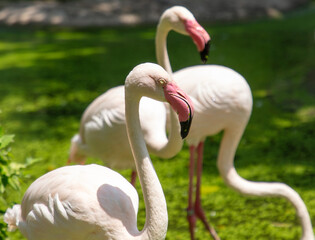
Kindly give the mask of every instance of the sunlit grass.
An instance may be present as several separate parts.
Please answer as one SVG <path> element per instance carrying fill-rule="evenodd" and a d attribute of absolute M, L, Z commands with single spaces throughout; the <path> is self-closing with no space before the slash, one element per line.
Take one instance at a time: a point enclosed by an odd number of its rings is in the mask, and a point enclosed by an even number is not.
<path fill-rule="evenodd" d="M 17 161 L 22 161 L 29 156 L 44 159 L 41 163 L 33 166 L 24 173 L 29 176 L 22 185 L 23 192 L 13 192 L 9 190 L 7 198 L 10 203 L 21 201 L 23 193 L 32 181 L 46 172 L 64 165 L 67 159 L 71 137 L 78 131 L 80 118 L 84 110 L 93 99 L 111 87 L 122 84 L 129 71 L 137 64 L 148 61 L 155 62 L 155 51 L 154 47 L 155 25 L 129 28 L 81 29 L 41 29 L 0 27 L 0 123 L 8 133 L 16 134 L 13 152 Z M 235 166 L 242 177 L 255 181 L 276 181 L 285 182 L 298 191 L 308 207 L 313 222 L 315 222 L 315 191 L 313 186 L 315 175 L 314 147 L 315 143 L 314 76 L 315 51 L 314 26 L 314 9 L 297 12 L 279 20 L 261 20 L 248 23 L 215 24 L 205 25 L 213 40 L 209 60 L 210 64 L 220 64 L 233 68 L 246 78 L 252 90 L 254 102 L 252 115 L 235 157 Z M 202 193 L 203 204 L 207 216 L 223 240 L 264 239 L 288 240 L 299 239 L 301 231 L 294 209 L 287 201 L 281 199 L 250 197 L 242 196 L 227 187 L 223 182 L 216 168 L 216 160 L 221 134 L 206 140 Z M 186 145 L 174 159 L 166 160 L 152 157 L 167 199 L 169 218 L 169 227 L 167 239 L 189 239 L 188 225 L 186 219 L 189 150 Z M 190 65 L 200 64 L 199 55 L 190 38 L 171 32 L 168 39 L 168 47 L 172 65 L 174 71 Z M 197 222 L 196 239 L 210 239 L 201 223 Z M 145 222 L 144 204 L 141 198 L 138 224 L 140 229 Z M 9 240 L 22 239 L 19 233 L 9 234 Z M 120 171 L 129 180 L 130 170 Z M 96 162 L 102 164 L 95 159 L 89 159 L 88 163 Z M 136 188 L 141 195 L 139 182 Z M 6 206 L 0 205 L 0 210 L 4 210 Z"/>
<path fill-rule="evenodd" d="M 314 106 L 310 106 L 304 107 L 298 110 L 296 114 L 297 114 L 297 116 L 300 120 L 302 123 L 309 122 L 314 122 L 315 118 L 315 104 Z"/>

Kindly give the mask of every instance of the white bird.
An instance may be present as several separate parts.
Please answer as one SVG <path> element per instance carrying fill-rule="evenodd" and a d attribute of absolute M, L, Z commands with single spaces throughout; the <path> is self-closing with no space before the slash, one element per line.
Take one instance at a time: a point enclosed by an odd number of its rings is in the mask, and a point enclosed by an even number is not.
<path fill-rule="evenodd" d="M 123 86 L 118 86 L 107 91 L 92 102 L 85 110 L 82 117 L 80 127 L 80 132 L 72 138 L 69 158 L 69 162 L 76 162 L 83 163 L 87 156 L 95 157 L 103 161 L 105 165 L 111 168 L 124 169 L 133 169 L 132 173 L 131 182 L 134 185 L 136 177 L 134 161 L 133 161 L 130 147 L 126 137 L 124 97 L 124 90 Z M 171 158 L 181 150 L 183 142 L 179 134 L 179 125 L 176 119 L 176 115 L 172 110 L 170 118 L 171 119 L 169 135 L 166 135 L 166 110 L 163 103 L 147 98 L 142 98 L 140 105 L 140 121 L 144 136 L 149 152 L 163 158 Z M 205 33 L 205 37 L 209 36 L 196 21 L 190 12 L 186 10 L 187 16 L 181 14 L 182 19 L 175 18 L 167 14 L 162 15 L 161 19 L 169 28 L 186 35 L 190 35 L 196 44 L 204 62 L 207 56 L 208 47 L 201 43 L 200 33 Z M 180 14 L 182 7 L 174 7 L 169 10 L 174 14 Z"/>
<path fill-rule="evenodd" d="M 190 227 L 191 239 L 194 239 L 194 232 L 196 217 L 202 220 L 205 226 L 211 234 L 214 239 L 219 239 L 213 228 L 208 223 L 201 205 L 200 191 L 204 142 L 207 136 L 214 135 L 221 131 L 224 131 L 218 155 L 217 164 L 220 173 L 227 185 L 239 192 L 247 195 L 260 196 L 274 196 L 283 197 L 290 201 L 296 209 L 298 217 L 301 223 L 303 234 L 301 239 L 306 240 L 313 240 L 314 238 L 310 217 L 306 207 L 303 201 L 298 194 L 290 187 L 282 183 L 273 183 L 251 182 L 240 177 L 237 173 L 234 167 L 234 158 L 237 147 L 245 129 L 251 114 L 252 108 L 252 96 L 250 88 L 245 80 L 240 74 L 229 68 L 223 66 L 213 65 L 205 65 L 189 67 L 173 73 L 173 78 L 178 84 L 189 96 L 192 100 L 195 108 L 195 113 L 190 132 L 186 139 L 190 149 L 189 192 L 189 196 L 187 212 Z M 166 46 L 167 35 L 171 28 L 169 22 L 164 19 L 171 19 L 172 22 L 182 26 L 182 29 L 187 29 L 186 23 L 191 21 L 191 25 L 197 25 L 192 15 L 187 9 L 177 6 L 175 11 L 171 9 L 164 12 L 159 23 L 156 38 L 156 52 L 158 63 L 171 74 L 172 72 Z M 207 43 L 210 39 L 203 30 L 199 27 L 200 32 L 195 33 L 196 38 L 195 42 L 199 48 Z M 195 169 L 195 152 L 197 152 L 197 175 L 195 203 L 193 199 L 193 181 Z"/>
<path fill-rule="evenodd" d="M 88 155 L 102 160 L 107 167 L 121 169 L 132 169 L 131 182 L 134 186 L 136 178 L 135 164 L 132 158 L 132 152 L 127 137 L 125 117 L 125 109 L 124 86 L 118 86 L 110 89 L 94 100 L 87 108 L 84 112 L 81 120 L 80 129 L 80 133 L 75 135 L 72 139 L 69 158 L 69 162 L 75 162 L 84 163 Z M 166 111 L 163 103 L 144 97 L 140 103 L 140 121 L 145 140 L 150 153 L 157 154 L 161 157 L 173 157 L 169 154 L 171 149 L 175 149 L 176 153 L 182 148 L 182 141 L 179 132 L 179 125 L 173 112 L 171 119 L 172 131 L 170 131 L 169 142 L 165 132 L 166 116 Z"/>
<path fill-rule="evenodd" d="M 134 187 L 119 174 L 108 168 L 96 165 L 68 166 L 57 169 L 44 175 L 31 184 L 25 194 L 21 205 L 16 205 L 11 209 L 7 209 L 3 219 L 8 223 L 10 231 L 18 228 L 27 239 L 34 240 L 50 240 L 63 239 L 67 240 L 106 239 L 116 240 L 147 239 L 161 240 L 166 237 L 168 220 L 166 203 L 162 188 L 150 159 L 141 130 L 139 116 L 139 103 L 142 96 L 146 96 L 161 101 L 167 100 L 177 113 L 180 121 L 190 121 L 192 117 L 192 109 L 186 96 L 170 79 L 169 75 L 159 65 L 148 63 L 139 65 L 133 69 L 127 77 L 125 83 L 126 123 L 128 135 L 141 185 L 146 208 L 146 220 L 143 230 L 139 231 L 137 227 L 138 196 Z M 183 125 L 183 131 L 189 132 L 189 125 Z"/>

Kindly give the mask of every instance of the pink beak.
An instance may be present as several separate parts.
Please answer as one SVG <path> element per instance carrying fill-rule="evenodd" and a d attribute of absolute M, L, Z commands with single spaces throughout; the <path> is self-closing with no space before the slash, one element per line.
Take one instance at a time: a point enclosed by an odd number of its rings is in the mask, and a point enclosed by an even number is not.
<path fill-rule="evenodd" d="M 193 116 L 194 111 L 193 104 L 191 100 L 186 93 L 184 93 L 174 82 L 170 82 L 165 86 L 164 87 L 164 92 L 166 100 L 167 100 L 175 112 L 177 112 L 181 127 L 181 136 L 183 139 L 188 135 L 190 128 Z"/>
<path fill-rule="evenodd" d="M 198 51 L 199 51 L 201 56 L 201 60 L 205 63 L 207 61 L 209 52 L 210 44 L 211 39 L 209 35 L 201 25 L 195 20 L 185 20 L 184 22 L 187 33 L 190 35 L 197 47 Z"/>

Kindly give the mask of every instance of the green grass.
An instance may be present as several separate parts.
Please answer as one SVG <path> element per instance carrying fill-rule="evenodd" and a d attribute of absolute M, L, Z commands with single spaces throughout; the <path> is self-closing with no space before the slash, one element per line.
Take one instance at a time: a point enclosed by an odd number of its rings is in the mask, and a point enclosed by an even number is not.
<path fill-rule="evenodd" d="M 71 137 L 78 131 L 80 116 L 89 103 L 96 97 L 111 87 L 122 84 L 129 71 L 137 64 L 148 61 L 155 62 L 154 38 L 155 34 L 155 26 L 108 28 L 98 29 L 12 28 L 0 26 L 0 123 L 8 134 L 15 134 L 15 142 L 12 149 L 16 160 L 22 162 L 27 157 L 43 158 L 42 162 L 31 167 L 24 173 L 29 179 L 22 183 L 22 193 L 9 190 L 6 195 L 7 201 L 12 204 L 21 201 L 24 192 L 32 181 L 48 171 L 64 165 L 66 161 Z M 277 181 L 287 183 L 299 193 L 308 207 L 313 223 L 315 223 L 315 156 L 314 152 L 315 138 L 315 9 L 311 8 L 293 13 L 279 20 L 261 20 L 248 23 L 240 23 L 205 25 L 213 40 L 209 63 L 225 65 L 236 70 L 246 78 L 252 90 L 254 103 L 252 115 L 235 157 L 235 164 L 238 171 L 244 178 L 256 181 Z M 299 239 L 301 230 L 293 207 L 283 199 L 248 197 L 242 196 L 225 186 L 217 171 L 216 160 L 221 134 L 206 140 L 202 201 L 208 217 L 222 239 L 237 240 L 270 240 Z M 168 205 L 169 223 L 167 239 L 189 239 L 188 226 L 186 219 L 188 176 L 188 150 L 186 145 L 177 156 L 167 161 L 152 157 L 166 196 Z M 190 39 L 172 32 L 168 39 L 169 53 L 174 71 L 184 67 L 201 63 L 198 54 Z M 201 224 L 197 222 L 196 239 L 210 239 Z M 144 224 L 144 205 L 141 198 L 139 214 L 139 228 Z M 23 239 L 18 232 L 9 234 L 9 240 Z M 129 179 L 130 170 L 121 173 Z M 0 210 L 8 207 L 2 204 Z M 138 183 L 137 190 L 142 193 Z"/>

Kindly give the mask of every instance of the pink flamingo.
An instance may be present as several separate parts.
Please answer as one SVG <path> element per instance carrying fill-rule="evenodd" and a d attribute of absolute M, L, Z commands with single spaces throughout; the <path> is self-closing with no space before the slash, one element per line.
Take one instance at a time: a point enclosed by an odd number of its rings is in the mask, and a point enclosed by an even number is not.
<path fill-rule="evenodd" d="M 180 122 L 190 122 L 192 117 L 190 102 L 183 92 L 172 82 L 168 74 L 159 65 L 147 63 L 139 65 L 133 69 L 127 77 L 125 83 L 126 123 L 128 135 L 141 185 L 146 207 L 146 222 L 142 231 L 137 229 L 138 194 L 133 186 L 119 174 L 108 168 L 96 165 L 68 166 L 57 169 L 42 176 L 32 183 L 25 194 L 21 205 L 16 205 L 11 209 L 7 209 L 3 219 L 8 223 L 10 231 L 18 228 L 27 239 L 34 240 L 53 240 L 57 239 L 78 240 L 92 239 L 97 240 L 145 239 L 158 240 L 165 239 L 167 230 L 168 219 L 166 203 L 163 191 L 149 156 L 140 126 L 139 114 L 139 103 L 142 96 L 146 96 L 161 101 L 168 101 L 177 113 Z M 188 134 L 189 125 L 184 124 L 182 130 Z"/>
<path fill-rule="evenodd" d="M 194 239 L 194 231 L 196 218 L 200 218 L 214 239 L 219 239 L 215 231 L 209 224 L 202 208 L 200 194 L 204 141 L 206 137 L 224 131 L 223 137 L 221 141 L 217 163 L 218 168 L 221 175 L 228 186 L 243 194 L 257 196 L 272 196 L 283 197 L 292 203 L 296 210 L 302 226 L 303 233 L 301 239 L 306 240 L 313 240 L 314 238 L 310 217 L 306 207 L 303 201 L 297 193 L 290 187 L 282 183 L 272 183 L 254 182 L 248 181 L 240 177 L 237 173 L 234 166 L 234 158 L 237 147 L 245 129 L 252 111 L 252 96 L 250 88 L 245 80 L 240 74 L 229 68 L 223 66 L 213 65 L 205 65 L 189 67 L 173 73 L 173 78 L 178 84 L 192 99 L 195 109 L 194 121 L 193 121 L 190 132 L 186 139 L 190 150 L 189 183 L 189 195 L 187 212 L 190 229 L 191 239 Z M 164 12 L 159 23 L 156 38 L 156 52 L 158 63 L 171 74 L 172 72 L 167 52 L 166 43 L 167 34 L 170 30 L 169 23 L 162 19 L 169 19 L 178 24 L 182 21 L 182 26 L 187 28 L 187 21 L 195 25 L 191 12 L 187 13 L 187 9 L 180 7 L 175 7 L 176 11 L 168 10 Z M 201 48 L 210 38 L 202 31 L 201 33 L 195 32 L 199 40 L 194 42 Z M 197 167 L 195 203 L 193 199 L 193 181 L 195 169 L 195 153 L 197 153 Z"/>

